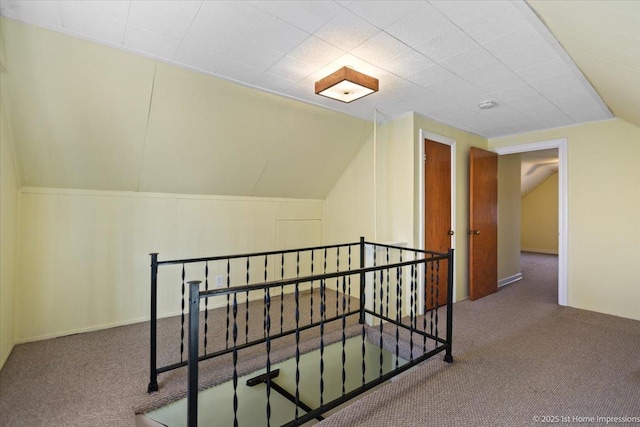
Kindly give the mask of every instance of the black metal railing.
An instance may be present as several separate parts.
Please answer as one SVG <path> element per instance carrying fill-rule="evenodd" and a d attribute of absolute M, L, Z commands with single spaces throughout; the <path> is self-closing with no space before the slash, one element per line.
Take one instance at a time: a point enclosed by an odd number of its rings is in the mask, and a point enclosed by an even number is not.
<path fill-rule="evenodd" d="M 356 243 L 218 257 L 160 261 L 157 254 L 151 254 L 151 350 L 149 392 L 158 390 L 158 374 L 188 365 L 188 426 L 196 426 L 198 413 L 199 362 L 231 354 L 230 376 L 233 383 L 233 425 L 239 425 L 239 378 L 243 374 L 241 352 L 264 346 L 259 352 L 264 373 L 248 381 L 248 385 L 264 384 L 266 397 L 266 425 L 272 425 L 271 394 L 275 392 L 292 402 L 295 408 L 288 426 L 300 425 L 312 419 L 321 419 L 324 413 L 441 352 L 445 352 L 444 361 L 452 362 L 452 328 L 453 250 L 445 254 L 391 245 L 369 243 L 362 238 Z M 158 368 L 158 273 L 161 266 L 174 266 L 173 280 L 179 281 L 181 295 L 179 359 Z M 319 350 L 319 398 L 316 403 L 301 399 L 301 376 L 311 375 L 300 368 L 301 354 L 311 349 Z M 354 372 L 345 369 L 348 352 L 347 340 L 354 335 L 360 342 L 361 370 L 357 387 L 346 386 Z M 288 390 L 275 380 L 280 370 L 271 368 L 284 354 L 295 360 L 295 384 Z M 341 348 L 336 376 L 342 381 L 336 393 L 327 391 L 325 383 L 331 379 L 325 349 L 334 342 Z M 209 337 L 212 309 L 225 315 L 212 326 L 227 328 L 212 341 Z M 446 292 L 446 321 L 443 329 L 439 300 L 442 292 Z M 383 351 L 393 354 L 394 364 L 390 367 L 384 365 Z M 375 345 L 376 366 L 372 366 L 370 343 Z M 185 327 L 188 331 L 187 356 L 185 361 Z M 202 278 L 185 282 L 185 276 Z"/>

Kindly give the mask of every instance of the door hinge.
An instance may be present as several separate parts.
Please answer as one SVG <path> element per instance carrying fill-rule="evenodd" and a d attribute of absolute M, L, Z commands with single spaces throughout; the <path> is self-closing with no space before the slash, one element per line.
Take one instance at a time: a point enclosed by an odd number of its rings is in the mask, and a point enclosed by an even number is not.
<path fill-rule="evenodd" d="M 427 155 L 425 152 L 423 159 L 424 163 L 428 162 L 427 161 Z"/>

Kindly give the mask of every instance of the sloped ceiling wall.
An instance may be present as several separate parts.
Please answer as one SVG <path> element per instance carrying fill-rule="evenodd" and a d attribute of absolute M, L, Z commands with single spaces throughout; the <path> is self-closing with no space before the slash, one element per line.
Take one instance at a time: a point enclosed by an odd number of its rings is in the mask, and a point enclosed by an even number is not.
<path fill-rule="evenodd" d="M 557 1 L 527 0 L 529 4 L 562 45 L 572 59 L 585 75 L 615 115 L 635 125 L 640 127 L 640 4 L 637 0 L 623 1 Z"/>
<path fill-rule="evenodd" d="M 16 151 L 21 186 L 108 190 L 324 199 L 371 131 L 373 125 L 368 121 L 250 89 L 174 66 L 3 18 L 0 22 L 2 49 L 1 100 L 7 111 Z"/>

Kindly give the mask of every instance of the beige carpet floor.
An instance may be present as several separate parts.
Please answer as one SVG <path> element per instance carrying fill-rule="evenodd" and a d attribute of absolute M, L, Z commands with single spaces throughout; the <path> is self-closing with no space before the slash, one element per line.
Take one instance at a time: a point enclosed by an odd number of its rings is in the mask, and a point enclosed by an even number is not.
<path fill-rule="evenodd" d="M 524 253 L 522 267 L 524 279 L 501 289 L 498 293 L 475 302 L 463 301 L 454 305 L 454 364 L 445 364 L 438 356 L 328 418 L 317 426 L 457 426 L 530 425 L 557 420 L 564 425 L 606 425 L 590 421 L 590 417 L 640 417 L 640 322 L 557 306 L 557 257 Z M 148 324 L 143 323 L 101 331 L 18 345 L 0 372 L 0 426 L 135 426 L 135 413 L 157 407 L 184 393 L 184 370 L 160 375 L 160 392 L 147 395 L 148 371 Z M 208 363 L 201 368 L 204 384 L 213 384 L 229 377 L 228 365 Z M 161 337 L 160 352 L 167 361 L 174 361 L 177 356 L 172 337 Z M 273 352 L 276 359 L 291 355 L 291 343 L 283 341 Z M 312 336 L 306 336 L 303 345 L 310 349 L 317 345 Z M 250 355 L 241 368 L 246 371 L 253 369 Z M 332 337 L 337 340 L 340 334 L 334 329 Z"/>

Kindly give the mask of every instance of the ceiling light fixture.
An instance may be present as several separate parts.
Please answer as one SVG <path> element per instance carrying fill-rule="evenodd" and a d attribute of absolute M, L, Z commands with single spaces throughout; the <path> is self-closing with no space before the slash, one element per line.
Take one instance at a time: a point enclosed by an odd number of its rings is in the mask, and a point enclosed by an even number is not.
<path fill-rule="evenodd" d="M 478 105 L 480 109 L 490 109 L 496 106 L 498 104 L 494 101 L 490 100 L 487 100 L 482 102 Z"/>
<path fill-rule="evenodd" d="M 343 67 L 326 77 L 320 80 L 315 83 L 315 93 L 327 97 L 343 102 L 348 103 L 378 91 L 379 87 L 379 80 L 361 73 L 349 67 Z"/>

